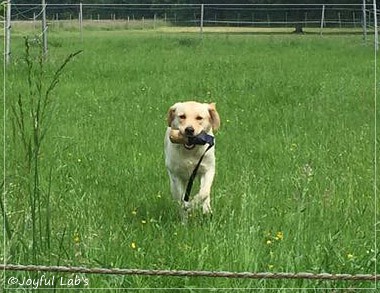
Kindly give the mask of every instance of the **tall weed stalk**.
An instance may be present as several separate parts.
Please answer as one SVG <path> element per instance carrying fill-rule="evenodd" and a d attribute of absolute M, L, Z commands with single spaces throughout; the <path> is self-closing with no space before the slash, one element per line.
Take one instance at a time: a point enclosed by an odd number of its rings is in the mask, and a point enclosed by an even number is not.
<path fill-rule="evenodd" d="M 24 183 L 21 192 L 25 192 L 28 196 L 32 235 L 32 240 L 33 262 L 37 262 L 37 257 L 42 248 L 50 248 L 51 218 L 50 209 L 52 170 L 46 179 L 48 187 L 46 191 L 42 190 L 41 156 L 40 156 L 43 143 L 47 138 L 47 134 L 52 122 L 52 118 L 55 111 L 54 99 L 53 92 L 57 85 L 64 70 L 67 65 L 80 51 L 68 55 L 59 67 L 54 73 L 52 77 L 49 77 L 46 68 L 46 62 L 42 50 L 42 46 L 39 46 L 38 54 L 35 58 L 32 53 L 31 43 L 28 38 L 25 38 L 25 62 L 27 69 L 27 89 L 26 94 L 19 94 L 16 103 L 11 104 L 12 118 L 14 133 L 15 145 L 20 145 L 22 156 L 17 159 L 21 161 L 15 163 L 22 169 L 20 179 L 23 178 Z M 11 231 L 7 231 L 8 237 L 12 237 Z"/>

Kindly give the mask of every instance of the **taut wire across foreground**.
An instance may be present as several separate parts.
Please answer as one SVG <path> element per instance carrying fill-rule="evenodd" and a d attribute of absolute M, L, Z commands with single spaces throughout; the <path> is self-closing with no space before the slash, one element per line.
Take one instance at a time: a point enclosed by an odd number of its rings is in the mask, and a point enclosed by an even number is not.
<path fill-rule="evenodd" d="M 354 275 L 350 274 L 337 274 L 321 273 L 317 274 L 311 273 L 280 273 L 262 272 L 258 273 L 246 272 L 209 271 L 174 270 L 160 270 L 138 269 L 122 269 L 114 268 L 110 269 L 102 268 L 92 268 L 78 267 L 56 266 L 29 265 L 1 264 L 0 269 L 8 271 L 32 271 L 49 272 L 72 273 L 98 274 L 111 275 L 134 275 L 157 276 L 195 277 L 229 278 L 260 279 L 297 279 L 320 280 L 330 280 L 335 281 L 339 280 L 350 281 L 370 281 L 375 282 L 379 279 L 380 275 L 376 274 L 358 274 Z"/>

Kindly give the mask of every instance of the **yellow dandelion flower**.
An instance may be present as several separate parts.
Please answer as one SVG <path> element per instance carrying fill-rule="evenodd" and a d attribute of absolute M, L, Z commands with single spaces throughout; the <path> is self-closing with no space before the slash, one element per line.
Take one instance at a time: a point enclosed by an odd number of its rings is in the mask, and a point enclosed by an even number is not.
<path fill-rule="evenodd" d="M 276 235 L 275 239 L 278 240 L 283 240 L 284 237 L 283 232 L 280 231 L 276 233 Z"/>
<path fill-rule="evenodd" d="M 273 264 L 269 264 L 268 267 L 269 269 L 273 269 L 274 267 L 274 265 Z"/>
<path fill-rule="evenodd" d="M 132 213 L 132 215 L 137 215 L 137 211 L 135 210 L 133 210 Z"/>
<path fill-rule="evenodd" d="M 267 245 L 271 245 L 272 243 L 272 241 L 271 240 L 267 240 L 266 243 Z"/>
<path fill-rule="evenodd" d="M 137 247 L 136 243 L 134 242 L 132 242 L 130 246 L 131 246 L 132 249 L 136 249 Z"/>
<path fill-rule="evenodd" d="M 351 260 L 354 258 L 354 255 L 350 253 L 348 253 L 347 256 L 348 259 Z"/>
<path fill-rule="evenodd" d="M 75 244 L 79 244 L 80 242 L 80 236 L 78 232 L 75 232 L 73 236 L 73 240 Z"/>
<path fill-rule="evenodd" d="M 146 220 L 142 220 L 141 222 L 142 224 L 146 224 L 148 222 Z"/>

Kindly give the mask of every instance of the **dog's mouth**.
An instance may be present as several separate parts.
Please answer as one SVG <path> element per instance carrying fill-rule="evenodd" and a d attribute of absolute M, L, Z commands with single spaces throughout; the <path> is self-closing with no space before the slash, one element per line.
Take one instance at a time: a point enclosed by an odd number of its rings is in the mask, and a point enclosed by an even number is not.
<path fill-rule="evenodd" d="M 190 150 L 194 148 L 195 146 L 195 144 L 184 144 L 184 147 L 188 150 Z"/>
<path fill-rule="evenodd" d="M 214 137 L 204 132 L 202 132 L 197 135 L 187 136 L 187 143 L 185 144 L 184 145 L 185 148 L 189 150 L 193 149 L 196 145 L 205 145 L 206 143 L 212 146 L 214 143 Z"/>
<path fill-rule="evenodd" d="M 187 143 L 184 144 L 184 147 L 188 150 L 194 149 L 193 148 L 197 145 L 193 142 L 194 140 L 195 135 L 185 135 L 186 139 L 187 139 Z"/>

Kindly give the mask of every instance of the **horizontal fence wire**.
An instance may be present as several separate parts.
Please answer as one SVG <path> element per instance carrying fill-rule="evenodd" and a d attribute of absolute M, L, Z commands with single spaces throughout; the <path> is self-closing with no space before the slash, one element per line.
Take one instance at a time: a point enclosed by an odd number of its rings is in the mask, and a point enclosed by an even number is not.
<path fill-rule="evenodd" d="M 160 276 L 183 277 L 199 277 L 222 278 L 255 279 L 293 279 L 316 280 L 347 281 L 368 281 L 375 282 L 379 279 L 380 275 L 376 274 L 341 274 L 319 273 L 283 273 L 261 272 L 257 273 L 251 272 L 239 272 L 217 271 L 167 270 L 134 269 L 104 268 L 92 268 L 78 267 L 56 266 L 32 265 L 9 264 L 0 264 L 0 270 L 9 271 L 45 272 L 64 273 L 102 274 L 105 275 L 126 275 L 149 276 Z"/>
<path fill-rule="evenodd" d="M 79 29 L 82 33 L 83 27 L 89 26 L 93 24 L 98 25 L 107 20 L 107 25 L 123 26 L 127 28 L 155 28 L 165 26 L 198 26 L 202 31 L 204 27 L 214 27 L 218 26 L 227 27 L 259 27 L 272 28 L 300 26 L 307 28 L 320 28 L 322 35 L 322 30 L 326 28 L 350 28 L 358 30 L 361 26 L 365 35 L 364 22 L 369 30 L 374 21 L 373 12 L 368 3 L 365 7 L 361 4 L 334 4 L 322 3 L 298 4 L 294 3 L 276 4 L 226 4 L 200 4 L 180 4 L 156 3 L 152 4 L 140 3 L 129 4 L 125 3 L 100 3 L 96 4 L 86 3 L 73 3 L 69 4 L 61 3 L 50 4 L 46 3 L 46 18 L 52 29 L 64 29 L 65 25 L 75 26 L 75 20 L 79 19 Z M 12 3 L 13 10 L 11 18 L 15 23 L 15 27 L 22 24 L 18 21 L 33 21 L 34 30 L 37 26 L 36 22 L 42 14 L 42 4 Z M 321 18 L 323 12 L 323 20 Z"/>

